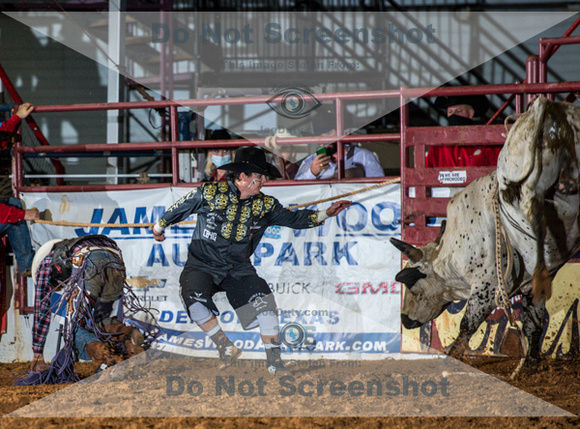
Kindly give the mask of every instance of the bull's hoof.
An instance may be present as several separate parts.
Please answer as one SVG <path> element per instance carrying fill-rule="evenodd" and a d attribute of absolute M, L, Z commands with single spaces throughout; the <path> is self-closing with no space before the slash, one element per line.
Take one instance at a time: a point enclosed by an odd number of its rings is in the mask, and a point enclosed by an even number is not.
<path fill-rule="evenodd" d="M 542 360 L 538 358 L 539 359 L 536 359 L 528 357 L 528 358 L 524 360 L 523 368 L 524 370 L 525 371 L 529 373 L 537 371 L 540 367 L 542 363 Z"/>
<path fill-rule="evenodd" d="M 469 348 L 465 341 L 460 339 L 456 339 L 451 345 L 444 349 L 444 353 L 448 356 L 458 360 L 462 360 L 464 358 L 465 352 Z"/>
<path fill-rule="evenodd" d="M 552 292 L 552 282 L 549 273 L 545 267 L 542 269 L 535 269 L 533 274 L 532 287 L 533 303 L 536 304 L 540 302 L 543 298 L 546 301 L 550 299 Z"/>

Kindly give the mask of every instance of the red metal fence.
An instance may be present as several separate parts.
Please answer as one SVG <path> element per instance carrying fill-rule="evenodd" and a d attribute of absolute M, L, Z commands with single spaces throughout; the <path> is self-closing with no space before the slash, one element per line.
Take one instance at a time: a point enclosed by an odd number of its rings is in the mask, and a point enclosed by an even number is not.
<path fill-rule="evenodd" d="M 40 192 L 80 192 L 153 188 L 176 186 L 192 187 L 196 184 L 179 182 L 178 151 L 182 150 L 215 146 L 239 146 L 239 141 L 177 141 L 177 110 L 179 106 L 198 108 L 214 105 L 260 104 L 268 101 L 269 97 L 245 97 L 211 100 L 192 100 L 86 104 L 51 106 L 38 106 L 34 114 L 46 114 L 65 111 L 170 108 L 171 141 L 130 143 L 25 147 L 18 144 L 13 150 L 15 158 L 14 182 L 17 191 Z M 580 82 L 558 83 L 493 85 L 446 88 L 401 88 L 401 90 L 327 94 L 316 95 L 320 101 L 331 101 L 335 103 L 337 115 L 337 129 L 340 135 L 343 129 L 343 101 L 390 98 L 399 98 L 401 107 L 400 133 L 364 135 L 351 135 L 340 137 L 291 137 L 277 139 L 280 145 L 306 144 L 320 145 L 338 141 L 339 181 L 344 181 L 344 143 L 366 141 L 401 141 L 402 239 L 411 243 L 421 245 L 433 240 L 439 228 L 427 227 L 426 217 L 445 216 L 448 198 L 434 198 L 429 196 L 429 188 L 442 186 L 438 179 L 441 169 L 425 167 L 425 153 L 430 145 L 503 145 L 507 131 L 503 125 L 458 126 L 452 127 L 409 127 L 408 101 L 421 97 L 505 94 L 514 96 L 517 104 L 526 96 L 534 94 L 574 93 L 580 91 Z M 171 150 L 172 183 L 104 185 L 82 185 L 27 187 L 23 185 L 22 158 L 27 153 L 41 153 L 50 158 L 50 154 L 99 153 L 111 151 L 113 147 L 116 152 L 150 150 Z M 495 167 L 444 168 L 445 171 L 465 171 L 466 182 L 457 186 L 465 186 L 474 180 L 492 171 Z M 328 183 L 333 181 L 291 181 L 300 185 Z M 354 182 L 377 182 L 377 178 L 347 179 Z M 253 139 L 245 144 L 264 145 L 264 139 Z M 288 181 L 269 182 L 270 186 L 285 185 Z M 415 196 L 410 199 L 409 188 L 414 188 Z"/>
<path fill-rule="evenodd" d="M 459 126 L 449 127 L 409 127 L 408 100 L 427 94 L 423 89 L 407 89 L 403 88 L 400 95 L 401 99 L 401 223 L 402 240 L 415 245 L 424 245 L 436 238 L 439 228 L 427 226 L 426 219 L 432 217 L 445 217 L 447 204 L 451 198 L 432 198 L 429 191 L 434 187 L 458 187 L 465 186 L 474 180 L 493 171 L 496 167 L 425 168 L 425 154 L 429 146 L 436 145 L 448 146 L 461 145 L 503 145 L 507 131 L 504 125 Z M 574 93 L 580 91 L 580 82 L 495 85 L 434 89 L 428 92 L 428 97 L 443 96 L 510 94 L 516 97 L 532 94 Z M 460 171 L 466 174 L 466 182 L 456 185 L 444 185 L 438 180 L 440 171 Z M 414 197 L 410 197 L 409 188 L 414 189 Z"/>
<path fill-rule="evenodd" d="M 16 167 L 13 172 L 15 187 L 18 191 L 33 191 L 62 192 L 116 190 L 174 186 L 192 186 L 192 183 L 179 183 L 178 151 L 183 150 L 215 146 L 226 147 L 238 147 L 241 142 L 232 140 L 220 141 L 216 140 L 206 141 L 178 141 L 178 122 L 177 107 L 184 107 L 198 110 L 209 106 L 266 104 L 272 97 L 242 97 L 236 98 L 201 100 L 182 100 L 84 104 L 50 106 L 37 106 L 34 115 L 62 112 L 108 110 L 166 108 L 170 110 L 170 140 L 161 142 L 141 142 L 110 144 L 73 145 L 34 147 L 18 145 L 13 148 Z M 23 154 L 44 154 L 49 158 L 50 154 L 99 153 L 107 152 L 112 150 L 117 152 L 130 151 L 148 151 L 171 150 L 171 167 L 172 181 L 168 184 L 95 185 L 73 186 L 50 186 L 30 188 L 24 186 L 22 167 Z M 399 90 L 388 91 L 322 94 L 315 96 L 319 102 L 330 101 L 335 103 L 337 114 L 336 123 L 337 135 L 343 135 L 343 101 L 389 98 L 399 98 Z M 399 134 L 357 135 L 351 135 L 339 137 L 293 137 L 277 139 L 279 145 L 304 144 L 311 145 L 321 145 L 337 141 L 341 143 L 381 141 L 399 141 Z M 344 146 L 339 144 L 337 149 L 338 153 L 338 180 L 344 180 Z M 264 145 L 265 138 L 243 142 L 249 145 Z M 376 182 L 376 179 L 362 178 L 348 180 L 358 182 Z M 325 183 L 323 180 L 294 182 L 302 184 Z M 285 184 L 281 180 L 275 184 Z"/>

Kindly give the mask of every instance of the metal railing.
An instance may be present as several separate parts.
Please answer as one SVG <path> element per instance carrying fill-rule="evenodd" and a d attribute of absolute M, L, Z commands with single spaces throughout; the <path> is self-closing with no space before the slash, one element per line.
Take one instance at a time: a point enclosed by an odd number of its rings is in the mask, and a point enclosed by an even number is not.
<path fill-rule="evenodd" d="M 429 195 L 432 187 L 463 187 L 494 170 L 496 166 L 482 167 L 438 167 L 430 168 L 425 166 L 425 154 L 428 147 L 433 145 L 450 146 L 460 145 L 471 146 L 490 146 L 503 144 L 507 133 L 504 125 L 458 126 L 448 127 L 409 127 L 408 100 L 427 95 L 423 89 L 413 89 L 401 88 L 401 96 L 401 208 L 401 232 L 402 240 L 420 246 L 435 240 L 440 228 L 427 225 L 427 218 L 446 216 L 446 208 L 450 198 L 435 198 Z M 576 82 L 498 85 L 447 88 L 439 88 L 429 91 L 428 97 L 504 94 L 511 94 L 517 101 L 529 94 L 542 94 L 571 93 L 580 91 L 580 81 Z M 466 178 L 463 183 L 455 185 L 442 184 L 438 179 L 441 170 L 453 172 L 458 171 L 465 172 Z M 414 198 L 409 195 L 409 188 L 414 188 Z"/>
<path fill-rule="evenodd" d="M 69 145 L 34 147 L 23 146 L 18 144 L 13 148 L 15 167 L 13 174 L 15 189 L 20 192 L 25 191 L 65 192 L 115 190 L 153 188 L 173 186 L 192 186 L 192 183 L 180 183 L 179 178 L 179 168 L 178 151 L 183 150 L 216 147 L 238 147 L 242 145 L 264 145 L 266 138 L 253 138 L 242 142 L 238 140 L 178 141 L 178 107 L 186 107 L 194 110 L 210 106 L 231 105 L 265 104 L 272 98 L 268 96 L 194 100 L 174 100 L 135 102 L 80 104 L 49 106 L 36 106 L 35 115 L 76 111 L 138 109 L 165 108 L 169 109 L 170 140 L 159 142 L 142 142 L 107 144 Z M 171 183 L 46 186 L 25 187 L 22 160 L 28 156 L 41 156 L 45 158 L 71 156 L 82 154 L 98 154 L 107 153 L 111 156 L 118 156 L 123 152 L 156 151 L 170 151 Z M 339 142 L 337 149 L 338 161 L 338 181 L 345 180 L 344 165 L 344 143 L 387 141 L 399 141 L 401 136 L 397 133 L 365 135 L 344 135 L 343 114 L 343 105 L 344 101 L 389 98 L 397 99 L 400 94 L 398 90 L 348 93 L 320 94 L 315 96 L 319 102 L 333 102 L 336 108 L 336 123 L 337 137 L 291 137 L 278 139 L 278 145 L 291 145 L 295 144 L 320 145 Z M 333 180 L 295 181 L 299 184 L 329 183 Z M 347 179 L 354 182 L 377 182 L 376 178 Z M 276 181 L 278 185 L 285 181 Z"/>

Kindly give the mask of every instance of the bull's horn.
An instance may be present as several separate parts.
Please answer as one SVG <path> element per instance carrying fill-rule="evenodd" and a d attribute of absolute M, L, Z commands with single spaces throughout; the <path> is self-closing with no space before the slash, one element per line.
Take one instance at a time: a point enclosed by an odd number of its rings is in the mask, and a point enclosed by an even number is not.
<path fill-rule="evenodd" d="M 440 241 L 445 231 L 446 225 L 446 220 L 443 220 L 442 219 L 439 233 L 435 241 L 435 244 L 438 245 L 440 244 Z"/>
<path fill-rule="evenodd" d="M 394 238 L 390 238 L 390 242 L 399 250 L 408 257 L 410 261 L 416 263 L 422 260 L 423 256 L 423 252 L 419 249 L 411 245 L 400 240 Z"/>

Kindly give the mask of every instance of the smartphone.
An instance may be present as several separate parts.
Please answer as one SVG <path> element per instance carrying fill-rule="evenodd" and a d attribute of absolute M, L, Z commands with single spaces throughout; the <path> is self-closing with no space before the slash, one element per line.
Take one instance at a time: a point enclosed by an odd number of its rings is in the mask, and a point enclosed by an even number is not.
<path fill-rule="evenodd" d="M 324 147 L 319 148 L 316 152 L 317 155 L 325 155 L 326 157 L 327 153 L 326 147 L 322 146 Z"/>

